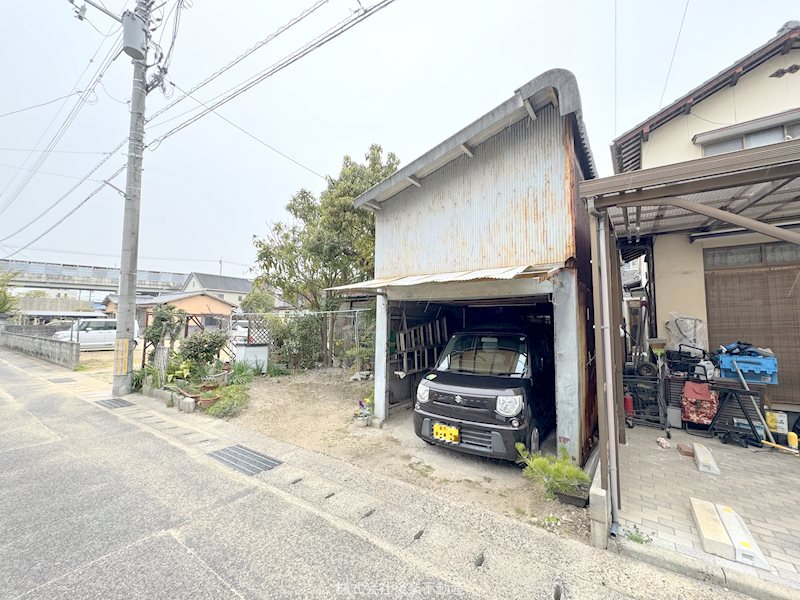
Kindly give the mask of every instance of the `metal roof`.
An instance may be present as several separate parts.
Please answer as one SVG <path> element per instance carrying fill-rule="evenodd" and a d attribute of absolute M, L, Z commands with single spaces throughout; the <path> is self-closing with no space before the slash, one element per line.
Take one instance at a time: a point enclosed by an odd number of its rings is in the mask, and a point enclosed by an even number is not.
<path fill-rule="evenodd" d="M 508 280 L 520 278 L 529 278 L 542 279 L 547 277 L 551 271 L 545 270 L 536 270 L 529 266 L 519 266 L 433 274 L 421 275 L 414 275 L 399 277 L 378 279 L 330 288 L 332 290 L 344 292 L 353 291 L 373 291 L 388 287 L 405 287 L 431 283 L 441 283 L 486 280 Z M 559 269 L 560 265 L 553 265 L 553 270 Z"/>
<path fill-rule="evenodd" d="M 560 116 L 573 116 L 576 127 L 577 150 L 584 178 L 589 179 L 596 177 L 596 171 L 582 116 L 580 97 L 576 79 L 572 73 L 563 69 L 553 69 L 546 72 L 520 87 L 512 97 L 361 195 L 354 200 L 354 206 L 378 209 L 379 205 L 410 186 L 420 186 L 422 179 L 459 157 L 465 155 L 471 156 L 474 148 L 498 133 L 525 118 L 535 118 L 535 112 L 550 104 L 558 107 Z"/>
<path fill-rule="evenodd" d="M 670 104 L 615 139 L 611 146 L 612 159 L 616 174 L 641 169 L 641 142 L 653 131 L 680 115 L 690 111 L 692 107 L 725 87 L 736 85 L 739 78 L 778 54 L 785 54 L 794 49 L 800 49 L 800 21 L 790 21 L 784 25 L 772 39 Z"/>
<path fill-rule="evenodd" d="M 632 241 L 645 236 L 682 232 L 698 237 L 748 231 L 759 231 L 759 223 L 787 228 L 800 224 L 800 139 L 761 147 L 626 173 L 581 183 L 580 196 L 592 200 L 594 208 L 607 210 L 619 237 Z M 786 232 L 778 239 L 786 239 L 797 234 Z"/>
<path fill-rule="evenodd" d="M 193 275 L 203 289 L 215 291 L 241 293 L 248 294 L 252 289 L 252 281 L 245 278 L 234 277 L 203 273 L 193 272 L 185 279 L 184 288 Z"/>

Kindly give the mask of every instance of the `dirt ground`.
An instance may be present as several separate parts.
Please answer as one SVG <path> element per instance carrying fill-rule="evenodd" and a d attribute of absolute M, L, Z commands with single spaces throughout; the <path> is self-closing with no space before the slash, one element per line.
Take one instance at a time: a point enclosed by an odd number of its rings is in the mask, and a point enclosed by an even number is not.
<path fill-rule="evenodd" d="M 99 350 L 97 351 L 82 351 L 80 354 L 80 366 L 75 370 L 85 373 L 93 378 L 107 383 L 111 385 L 113 381 L 113 372 L 114 350 Z M 142 358 L 141 351 L 136 350 L 134 356 L 134 369 L 138 369 L 141 365 Z M 138 348 L 142 348 L 141 341 Z"/>
<path fill-rule="evenodd" d="M 349 382 L 349 373 L 338 369 L 310 371 L 290 376 L 257 379 L 252 385 L 250 409 L 235 421 L 263 434 L 358 465 L 371 471 L 415 484 L 445 495 L 482 504 L 493 510 L 586 542 L 589 535 L 589 520 L 587 510 L 568 506 L 546 498 L 540 485 L 525 479 L 518 465 L 466 455 L 444 448 L 427 444 L 414 435 L 411 405 L 393 409 L 383 427 L 356 428 L 352 419 L 357 400 L 369 394 L 372 382 Z"/>

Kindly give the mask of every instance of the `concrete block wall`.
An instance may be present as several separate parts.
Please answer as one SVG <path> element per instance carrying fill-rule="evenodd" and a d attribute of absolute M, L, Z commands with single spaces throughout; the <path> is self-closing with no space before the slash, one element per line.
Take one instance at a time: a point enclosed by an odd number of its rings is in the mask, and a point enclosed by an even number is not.
<path fill-rule="evenodd" d="M 50 338 L 45 338 L 3 331 L 0 335 L 0 346 L 12 350 L 27 354 L 70 369 L 76 369 L 80 363 L 80 346 L 77 342 L 61 341 Z"/>

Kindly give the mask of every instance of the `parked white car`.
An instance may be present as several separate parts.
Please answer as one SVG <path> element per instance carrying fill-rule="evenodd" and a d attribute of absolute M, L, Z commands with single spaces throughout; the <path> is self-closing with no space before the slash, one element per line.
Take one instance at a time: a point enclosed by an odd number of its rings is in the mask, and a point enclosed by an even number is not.
<path fill-rule="evenodd" d="M 76 321 L 69 330 L 54 333 L 54 339 L 65 341 L 75 341 L 80 343 L 80 350 L 101 350 L 114 349 L 117 329 L 117 319 L 89 319 Z M 135 322 L 135 338 L 139 338 L 139 325 Z"/>
<path fill-rule="evenodd" d="M 235 321 L 232 321 L 230 327 L 230 339 L 235 344 L 244 344 L 248 342 L 248 338 L 249 332 L 248 333 L 249 322 L 246 320 L 239 320 Z"/>

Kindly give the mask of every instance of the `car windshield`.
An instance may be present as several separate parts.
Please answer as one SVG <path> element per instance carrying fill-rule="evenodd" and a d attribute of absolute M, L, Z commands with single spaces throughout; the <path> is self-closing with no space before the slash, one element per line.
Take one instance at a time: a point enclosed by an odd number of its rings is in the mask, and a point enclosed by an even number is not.
<path fill-rule="evenodd" d="M 525 336 L 509 334 L 457 334 L 450 339 L 439 360 L 436 370 L 441 371 L 485 375 L 521 377 L 525 372 L 528 360 L 528 354 Z"/>

